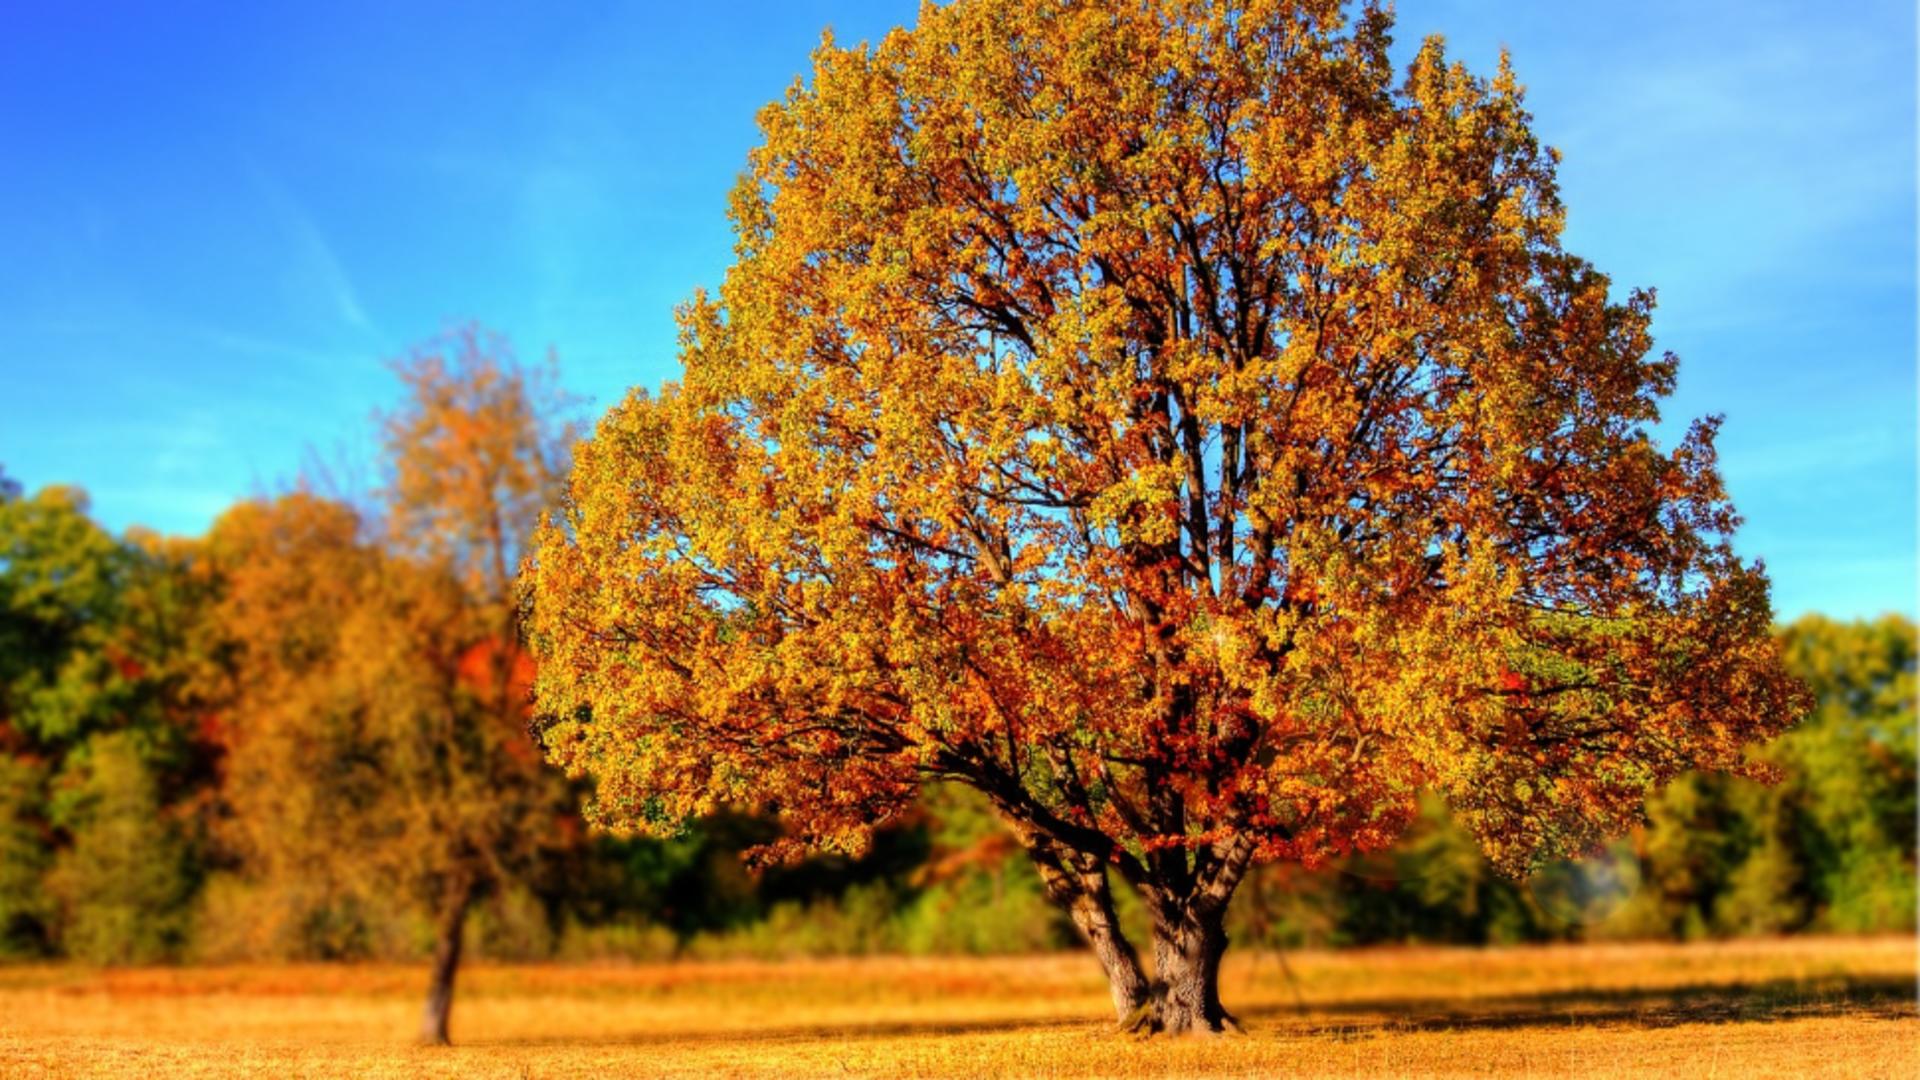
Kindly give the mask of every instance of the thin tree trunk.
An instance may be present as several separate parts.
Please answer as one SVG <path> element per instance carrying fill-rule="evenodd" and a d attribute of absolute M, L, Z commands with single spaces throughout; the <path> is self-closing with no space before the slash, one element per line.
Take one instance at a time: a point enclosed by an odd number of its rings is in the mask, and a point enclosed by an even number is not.
<path fill-rule="evenodd" d="M 429 987 L 420 1032 L 420 1042 L 430 1045 L 448 1045 L 449 1020 L 456 976 L 462 950 L 465 921 L 472 902 L 472 891 L 462 886 L 455 891 L 441 917 L 432 964 Z"/>
<path fill-rule="evenodd" d="M 1097 860 L 1043 843 L 1027 848 L 1050 898 L 1067 913 L 1094 954 L 1108 980 L 1117 1020 L 1124 1023 L 1148 1004 L 1152 994 L 1135 949 L 1120 930 L 1105 869 Z"/>

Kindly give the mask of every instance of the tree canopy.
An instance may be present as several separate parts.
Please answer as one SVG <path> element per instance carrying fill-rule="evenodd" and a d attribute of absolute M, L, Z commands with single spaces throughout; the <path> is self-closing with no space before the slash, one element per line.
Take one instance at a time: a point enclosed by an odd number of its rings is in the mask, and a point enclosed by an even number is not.
<path fill-rule="evenodd" d="M 598 779 L 597 819 L 619 828 L 667 830 L 727 802 L 778 810 L 790 831 L 777 848 L 856 848 L 933 777 L 985 791 L 1103 959 L 1119 1010 L 1171 1028 L 1218 1027 L 1219 913 L 1251 861 L 1323 859 L 1392 842 L 1429 790 L 1443 795 L 1496 863 L 1512 872 L 1628 827 L 1653 786 L 1689 768 L 1741 770 L 1747 744 L 1783 729 L 1807 706 L 1770 637 L 1766 576 L 1730 547 L 1737 520 L 1716 470 L 1710 417 L 1663 450 L 1651 436 L 1678 361 L 1652 349 L 1652 292 L 1613 293 L 1608 277 L 1563 248 L 1555 153 L 1534 136 L 1513 71 L 1474 76 L 1430 39 L 1402 75 L 1388 62 L 1390 15 L 1322 0 L 1150 0 L 1134 4 L 956 0 L 868 48 L 821 45 L 809 77 L 761 115 L 763 138 L 731 203 L 739 256 L 715 295 L 698 294 L 682 311 L 684 381 L 614 408 L 578 452 L 565 508 L 541 531 L 531 573 L 539 704 L 552 757 Z M 1141 891 L 1154 915 L 1158 997 L 1112 923 L 1108 868 Z"/>

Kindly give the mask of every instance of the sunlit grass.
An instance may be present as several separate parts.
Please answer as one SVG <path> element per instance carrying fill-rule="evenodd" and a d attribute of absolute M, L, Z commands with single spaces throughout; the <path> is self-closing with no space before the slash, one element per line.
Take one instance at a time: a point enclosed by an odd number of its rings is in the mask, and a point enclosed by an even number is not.
<path fill-rule="evenodd" d="M 0 968 L 0 1076 L 268 1076 L 985 1075 L 1537 1075 L 1920 1076 L 1920 1023 L 1914 1008 L 1915 944 L 1908 939 L 1818 939 L 1705 945 L 1623 945 L 1498 949 L 1406 949 L 1230 956 L 1222 993 L 1251 1031 L 1245 1038 L 1137 1041 L 1110 1033 L 1105 993 L 1089 958 L 795 960 L 644 965 L 475 967 L 463 975 L 450 1051 L 411 1047 L 423 971 L 384 965 L 93 971 L 59 968 Z"/>

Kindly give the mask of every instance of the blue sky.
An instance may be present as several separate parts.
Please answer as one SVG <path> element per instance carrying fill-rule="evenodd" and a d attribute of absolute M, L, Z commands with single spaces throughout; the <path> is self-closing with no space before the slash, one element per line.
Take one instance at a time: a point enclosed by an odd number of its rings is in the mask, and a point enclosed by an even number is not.
<path fill-rule="evenodd" d="M 363 450 L 369 414 L 396 393 L 382 360 L 458 320 L 479 319 L 511 335 L 525 356 L 557 350 L 567 385 L 604 409 L 633 384 L 656 385 L 676 372 L 671 306 L 720 276 L 731 255 L 723 202 L 755 138 L 754 112 L 798 76 L 825 25 L 844 42 L 873 37 L 914 17 L 912 2 L 574 3 L 80 4 L 11 0 L 0 17 L 0 461 L 23 484 L 80 483 L 107 524 L 197 533 L 227 503 L 292 476 L 308 451 Z M 1658 341 L 1683 359 L 1670 427 L 1703 412 L 1725 412 L 1722 466 L 1747 523 L 1738 546 L 1768 560 L 1782 616 L 1818 609 L 1846 617 L 1915 608 L 1915 30 L 1910 2 L 1562 4 L 1401 0 L 1399 53 L 1433 31 L 1482 72 L 1509 46 L 1543 138 L 1563 151 L 1569 246 L 1627 285 L 1659 287 Z"/>

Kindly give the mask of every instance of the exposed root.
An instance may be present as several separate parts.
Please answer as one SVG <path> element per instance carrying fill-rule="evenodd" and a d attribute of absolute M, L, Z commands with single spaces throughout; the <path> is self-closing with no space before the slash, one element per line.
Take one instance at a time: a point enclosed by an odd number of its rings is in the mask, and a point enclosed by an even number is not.
<path fill-rule="evenodd" d="M 1142 1039 L 1164 1034 L 1192 1037 L 1244 1036 L 1247 1032 L 1235 1016 L 1221 1008 L 1217 1017 L 1196 1018 L 1183 1016 L 1178 1023 L 1169 1023 L 1168 1008 L 1165 985 L 1156 982 L 1145 999 L 1117 1023 L 1116 1031 Z"/>
<path fill-rule="evenodd" d="M 1161 1030 L 1160 1019 L 1156 1003 L 1150 999 L 1139 1005 L 1118 1023 L 1117 1030 L 1122 1033 L 1144 1037 L 1153 1035 Z"/>

